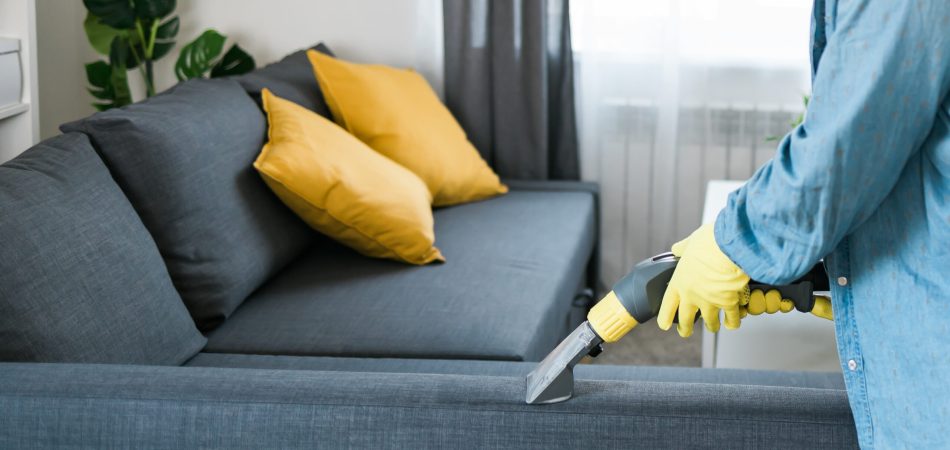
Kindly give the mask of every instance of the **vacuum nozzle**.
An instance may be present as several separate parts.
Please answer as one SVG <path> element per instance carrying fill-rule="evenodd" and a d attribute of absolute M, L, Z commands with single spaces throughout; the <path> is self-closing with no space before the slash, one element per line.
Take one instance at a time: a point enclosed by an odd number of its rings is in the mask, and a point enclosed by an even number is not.
<path fill-rule="evenodd" d="M 584 356 L 598 349 L 603 341 L 593 329 L 586 321 L 579 326 L 550 353 L 526 378 L 527 391 L 526 398 L 526 404 L 542 404 L 555 403 L 567 400 L 572 396 L 574 383 L 573 368 Z"/>

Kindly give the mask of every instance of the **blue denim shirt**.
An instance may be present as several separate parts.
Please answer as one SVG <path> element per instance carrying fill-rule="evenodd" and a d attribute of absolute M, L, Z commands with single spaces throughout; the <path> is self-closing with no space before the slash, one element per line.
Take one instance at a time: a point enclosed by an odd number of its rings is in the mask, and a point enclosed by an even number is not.
<path fill-rule="evenodd" d="M 815 0 L 812 44 L 813 94 L 805 122 L 782 141 L 773 160 L 760 169 L 744 187 L 733 194 L 716 222 L 716 238 L 725 253 L 754 279 L 779 284 L 793 280 L 823 258 L 831 280 L 838 350 L 862 448 L 932 448 L 950 445 L 950 231 L 950 0 Z"/>

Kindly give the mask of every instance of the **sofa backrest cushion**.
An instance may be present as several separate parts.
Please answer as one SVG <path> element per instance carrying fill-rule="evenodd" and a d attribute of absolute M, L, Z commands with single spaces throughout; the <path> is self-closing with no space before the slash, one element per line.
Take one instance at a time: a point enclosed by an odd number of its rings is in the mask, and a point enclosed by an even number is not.
<path fill-rule="evenodd" d="M 285 57 L 281 60 L 243 75 L 236 78 L 258 104 L 262 106 L 261 93 L 263 89 L 267 88 L 276 96 L 291 101 L 327 118 L 332 119 L 328 106 L 314 76 L 312 67 L 305 50 L 299 50 Z M 333 56 L 331 51 L 325 44 L 321 43 L 311 48 L 322 53 Z"/>
<path fill-rule="evenodd" d="M 210 330 L 225 319 L 248 295 L 309 245 L 314 233 L 273 195 L 251 166 L 265 142 L 266 123 L 262 112 L 236 81 L 225 79 L 188 81 L 144 102 L 96 114 L 86 119 L 62 126 L 64 131 L 81 131 L 89 135 L 96 149 L 154 237 L 176 286 L 200 330 Z"/>
<path fill-rule="evenodd" d="M 71 133 L 43 142 L 0 167 L 0 356 L 1 361 L 64 362 L 180 365 L 199 352 L 206 342 L 194 324 L 173 285 L 153 239 L 89 143 L 86 135 Z"/>

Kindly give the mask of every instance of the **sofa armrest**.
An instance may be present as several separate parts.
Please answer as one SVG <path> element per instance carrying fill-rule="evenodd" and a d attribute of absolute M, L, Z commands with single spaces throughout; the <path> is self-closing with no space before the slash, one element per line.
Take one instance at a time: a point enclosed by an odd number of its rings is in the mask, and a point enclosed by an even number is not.
<path fill-rule="evenodd" d="M 575 398 L 563 404 L 533 406 L 524 404 L 524 379 L 516 377 L 177 367 L 0 363 L 0 448 L 41 447 L 205 448 L 380 447 L 413 448 L 438 447 L 568 448 L 601 447 L 711 447 L 840 448 L 857 446 L 853 422 L 844 391 L 836 390 L 704 384 L 621 381 L 577 381 Z"/>

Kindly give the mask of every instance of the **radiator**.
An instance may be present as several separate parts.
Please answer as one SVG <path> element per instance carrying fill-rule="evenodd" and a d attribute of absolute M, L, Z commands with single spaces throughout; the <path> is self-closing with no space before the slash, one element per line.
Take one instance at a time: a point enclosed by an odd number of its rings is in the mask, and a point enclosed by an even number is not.
<path fill-rule="evenodd" d="M 785 135 L 799 112 L 748 105 L 708 105 L 683 106 L 665 115 L 654 105 L 623 100 L 600 101 L 596 137 L 584 139 L 585 164 L 597 165 L 585 171 L 585 177 L 600 182 L 602 189 L 601 248 L 602 278 L 608 286 L 628 272 L 636 262 L 669 249 L 673 242 L 687 235 L 700 225 L 706 184 L 711 179 L 746 180 L 774 154 L 778 142 L 766 142 L 767 137 Z M 661 138 L 659 129 L 673 130 L 666 139 Z"/>

